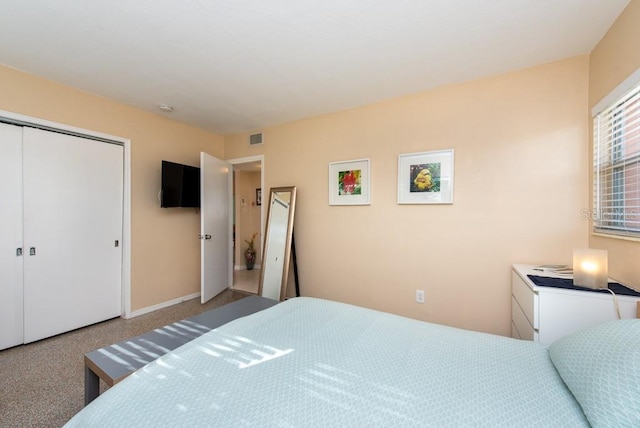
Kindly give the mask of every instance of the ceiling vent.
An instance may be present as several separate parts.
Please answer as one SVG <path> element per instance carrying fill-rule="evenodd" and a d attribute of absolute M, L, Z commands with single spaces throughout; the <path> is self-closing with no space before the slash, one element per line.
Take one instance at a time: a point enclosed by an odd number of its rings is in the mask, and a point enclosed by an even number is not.
<path fill-rule="evenodd" d="M 263 143 L 263 137 L 262 133 L 256 133 L 258 134 L 254 134 L 250 135 L 249 144 L 252 145 L 259 145 Z"/>

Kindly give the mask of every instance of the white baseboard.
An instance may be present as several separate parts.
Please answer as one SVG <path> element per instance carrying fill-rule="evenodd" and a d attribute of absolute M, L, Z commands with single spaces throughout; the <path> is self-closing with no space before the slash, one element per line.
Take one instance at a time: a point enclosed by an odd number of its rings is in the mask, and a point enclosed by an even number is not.
<path fill-rule="evenodd" d="M 246 265 L 234 265 L 234 269 L 235 271 L 246 270 Z M 255 264 L 254 266 L 254 270 L 258 270 L 261 269 L 261 265 L 259 264 Z"/>
<path fill-rule="evenodd" d="M 158 304 L 144 308 L 131 312 L 130 316 L 126 317 L 127 319 L 132 318 L 149 313 L 153 312 L 157 310 L 172 306 L 176 304 L 180 303 L 200 297 L 201 293 L 197 292 L 192 294 L 174 299 Z"/>

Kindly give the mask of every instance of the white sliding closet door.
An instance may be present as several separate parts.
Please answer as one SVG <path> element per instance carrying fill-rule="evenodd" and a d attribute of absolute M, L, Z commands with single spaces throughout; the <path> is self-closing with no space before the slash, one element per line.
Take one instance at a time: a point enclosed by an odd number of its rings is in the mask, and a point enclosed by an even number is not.
<path fill-rule="evenodd" d="M 121 312 L 122 227 L 123 179 L 123 147 L 78 137 L 28 128 L 24 128 L 23 148 L 24 206 L 24 339 L 26 343 L 118 316 Z"/>
<path fill-rule="evenodd" d="M 0 350 L 23 343 L 23 258 L 20 254 L 22 247 L 22 167 L 22 128 L 17 126 L 0 124 L 0 273 Z"/>

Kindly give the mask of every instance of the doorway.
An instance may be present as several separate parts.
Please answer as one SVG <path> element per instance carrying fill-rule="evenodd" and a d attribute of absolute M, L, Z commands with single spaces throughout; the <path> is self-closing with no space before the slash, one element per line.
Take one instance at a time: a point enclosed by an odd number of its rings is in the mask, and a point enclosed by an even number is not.
<path fill-rule="evenodd" d="M 257 294 L 260 275 L 263 237 L 263 212 L 262 199 L 264 171 L 263 155 L 226 161 L 233 165 L 232 205 L 233 250 L 232 248 L 233 280 L 232 289 L 250 293 Z M 251 245 L 256 253 L 252 264 L 251 258 L 245 257 L 245 252 Z"/>

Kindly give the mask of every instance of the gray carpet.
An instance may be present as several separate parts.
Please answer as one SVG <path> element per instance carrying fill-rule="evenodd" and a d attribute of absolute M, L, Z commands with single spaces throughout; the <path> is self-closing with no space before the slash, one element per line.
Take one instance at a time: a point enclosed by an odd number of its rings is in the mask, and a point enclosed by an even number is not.
<path fill-rule="evenodd" d="M 117 318 L 33 343 L 0 351 L 0 427 L 60 427 L 84 406 L 84 370 L 83 357 L 85 353 L 132 337 L 242 298 L 249 294 L 239 291 L 227 290 L 202 306 L 198 299 L 185 302 L 141 316 L 127 320 Z M 101 390 L 107 389 L 106 385 L 101 381 Z"/>

